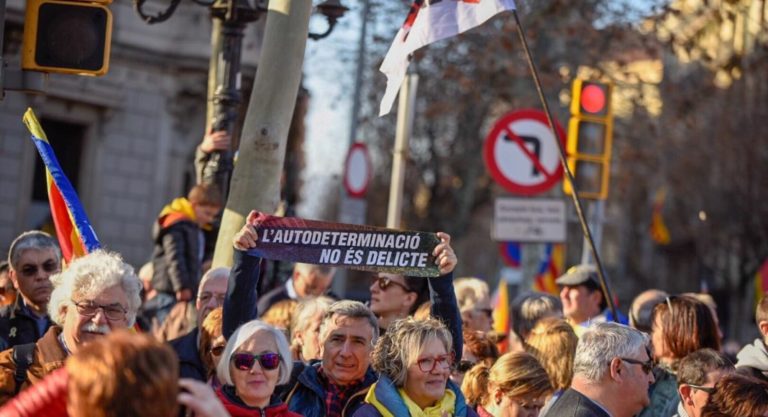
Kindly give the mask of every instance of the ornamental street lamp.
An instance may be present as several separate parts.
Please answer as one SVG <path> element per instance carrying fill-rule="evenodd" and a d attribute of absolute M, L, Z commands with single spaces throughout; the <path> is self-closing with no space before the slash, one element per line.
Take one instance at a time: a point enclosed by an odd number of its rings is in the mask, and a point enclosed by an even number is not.
<path fill-rule="evenodd" d="M 195 3 L 209 8 L 213 19 L 212 32 L 212 54 L 209 73 L 209 95 L 212 90 L 211 100 L 213 107 L 206 124 L 214 131 L 225 131 L 229 133 L 234 144 L 239 133 L 236 126 L 238 109 L 242 99 L 239 82 L 240 78 L 243 34 L 246 25 L 259 19 L 262 13 L 267 11 L 266 0 L 190 0 Z M 226 196 L 233 167 L 233 154 L 231 150 L 215 151 L 209 158 L 203 169 L 201 182 L 206 183 L 216 183 Z M 325 17 L 328 23 L 328 29 L 322 34 L 308 33 L 310 39 L 316 40 L 329 36 L 338 20 L 349 9 L 342 5 L 340 0 L 326 0 L 316 6 L 316 10 Z M 160 23 L 171 17 L 182 0 L 172 0 L 167 8 L 154 15 L 147 14 L 143 9 L 147 0 L 133 0 L 134 7 L 139 16 L 149 24 Z"/>

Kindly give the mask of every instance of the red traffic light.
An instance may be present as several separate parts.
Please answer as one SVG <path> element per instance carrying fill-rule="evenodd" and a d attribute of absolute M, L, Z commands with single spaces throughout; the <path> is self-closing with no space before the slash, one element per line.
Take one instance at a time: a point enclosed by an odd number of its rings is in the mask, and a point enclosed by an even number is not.
<path fill-rule="evenodd" d="M 605 83 L 575 79 L 573 85 L 572 93 L 573 92 L 571 108 L 571 114 L 576 116 L 599 117 L 599 118 L 610 117 L 611 93 L 612 88 L 610 83 Z"/>
<path fill-rule="evenodd" d="M 597 85 L 593 84 L 587 84 L 583 89 L 581 93 L 581 105 L 584 110 L 589 113 L 593 113 L 597 114 L 605 112 L 606 100 L 606 95 L 604 89 Z"/>

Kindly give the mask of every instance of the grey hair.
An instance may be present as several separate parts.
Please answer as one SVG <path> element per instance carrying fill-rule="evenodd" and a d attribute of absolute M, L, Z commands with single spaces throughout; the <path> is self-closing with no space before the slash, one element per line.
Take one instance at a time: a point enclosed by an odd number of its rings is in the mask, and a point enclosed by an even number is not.
<path fill-rule="evenodd" d="M 280 330 L 260 320 L 253 320 L 244 324 L 237 328 L 228 341 L 216 369 L 219 380 L 226 385 L 234 385 L 230 371 L 230 362 L 232 355 L 236 353 L 238 348 L 244 344 L 258 332 L 266 332 L 272 335 L 275 341 L 280 358 L 279 373 L 277 385 L 288 384 L 293 364 L 291 352 L 285 334 Z"/>
<path fill-rule="evenodd" d="M 630 327 L 612 322 L 592 324 L 583 335 L 577 345 L 574 361 L 574 375 L 578 375 L 592 382 L 599 382 L 608 371 L 611 361 L 615 358 L 632 356 L 647 349 L 649 341 L 648 335 Z"/>
<path fill-rule="evenodd" d="M 102 250 L 97 250 L 78 258 L 74 259 L 65 270 L 51 277 L 51 281 L 54 287 L 48 307 L 48 313 L 52 320 L 60 326 L 64 325 L 67 306 L 75 295 L 87 297 L 95 297 L 107 289 L 119 285 L 125 292 L 128 300 L 127 313 L 128 326 L 134 326 L 137 312 L 141 304 L 140 293 L 142 286 L 131 265 L 125 263 L 119 254 Z"/>
<path fill-rule="evenodd" d="M 302 299 L 298 304 L 291 320 L 290 329 L 290 334 L 294 335 L 298 330 L 303 331 L 311 324 L 311 319 L 316 315 L 321 312 L 323 317 L 335 300 L 327 296 L 318 296 Z"/>
<path fill-rule="evenodd" d="M 528 335 L 539 320 L 545 317 L 555 315 L 561 316 L 562 304 L 558 297 L 549 294 L 541 293 L 530 293 L 521 298 L 516 300 L 515 306 L 513 306 L 513 324 L 515 332 L 521 337 L 524 338 Z"/>
<path fill-rule="evenodd" d="M 432 318 L 417 320 L 411 317 L 394 321 L 376 345 L 371 357 L 371 364 L 374 370 L 390 378 L 397 387 L 403 387 L 407 379 L 408 367 L 417 362 L 419 356 L 423 350 L 424 345 L 431 339 L 436 339 L 442 343 L 447 353 L 450 354 L 452 350 L 452 337 L 446 326 L 440 320 Z"/>
<path fill-rule="evenodd" d="M 321 265 L 302 263 L 294 263 L 294 271 L 298 271 L 304 275 L 308 275 L 312 272 L 316 270 L 319 275 L 326 276 L 332 275 L 336 272 L 336 268 L 325 265 Z"/>
<path fill-rule="evenodd" d="M 27 231 L 19 235 L 11 244 L 8 256 L 8 261 L 11 267 L 16 271 L 22 252 L 29 249 L 42 250 L 50 249 L 54 251 L 57 259 L 57 263 L 60 263 L 62 256 L 60 248 L 56 240 L 50 234 L 40 231 Z"/>
<path fill-rule="evenodd" d="M 219 267 L 213 268 L 208 270 L 202 277 L 199 283 L 198 287 L 198 291 L 201 291 L 207 281 L 213 279 L 222 277 L 228 280 L 230 274 L 231 268 L 229 267 Z"/>
<path fill-rule="evenodd" d="M 460 311 L 465 312 L 463 311 L 473 310 L 479 301 L 489 298 L 489 285 L 484 281 L 475 277 L 463 277 L 454 280 L 454 289 Z"/>
<path fill-rule="evenodd" d="M 320 342 L 324 343 L 330 330 L 329 325 L 335 316 L 340 316 L 355 319 L 366 319 L 372 328 L 372 334 L 371 345 L 374 346 L 378 338 L 379 334 L 378 320 L 371 310 L 361 302 L 349 300 L 342 300 L 333 303 L 325 314 L 320 329 Z"/>

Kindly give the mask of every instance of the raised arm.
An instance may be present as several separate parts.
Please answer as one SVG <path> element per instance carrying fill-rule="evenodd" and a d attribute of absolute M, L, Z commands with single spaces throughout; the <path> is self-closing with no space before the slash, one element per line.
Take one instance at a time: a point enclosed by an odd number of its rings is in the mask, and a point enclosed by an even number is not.
<path fill-rule="evenodd" d="M 246 223 L 233 239 L 234 253 L 234 263 L 229 276 L 226 296 L 223 308 L 223 320 L 222 333 L 227 340 L 239 326 L 258 317 L 257 300 L 257 290 L 261 272 L 260 270 L 261 258 L 246 254 L 248 250 L 256 246 L 258 241 L 258 235 L 254 227 L 255 223 L 256 212 L 252 211 L 248 216 Z"/>
<path fill-rule="evenodd" d="M 453 285 L 453 271 L 457 263 L 457 258 L 450 244 L 451 237 L 447 233 L 439 232 L 437 234 L 441 241 L 435 248 L 433 254 L 436 258 L 436 263 L 442 276 L 435 278 L 428 278 L 431 306 L 431 316 L 441 319 L 448 328 L 452 335 L 455 358 L 457 362 L 461 359 L 463 347 L 462 320 Z"/>

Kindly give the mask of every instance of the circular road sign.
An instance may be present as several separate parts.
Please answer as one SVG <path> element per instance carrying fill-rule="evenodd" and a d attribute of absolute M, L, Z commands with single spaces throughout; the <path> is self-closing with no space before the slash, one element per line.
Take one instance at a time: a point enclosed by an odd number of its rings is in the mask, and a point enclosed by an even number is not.
<path fill-rule="evenodd" d="M 345 162 L 344 181 L 344 186 L 349 196 L 354 197 L 362 198 L 367 191 L 371 176 L 372 169 L 369 155 L 366 146 L 362 143 L 354 143 L 350 148 Z"/>
<path fill-rule="evenodd" d="M 508 113 L 497 121 L 486 138 L 483 153 L 486 166 L 494 180 L 511 193 L 525 195 L 534 195 L 546 191 L 552 187 L 562 178 L 563 172 L 557 143 L 547 121 L 546 115 L 539 110 L 525 109 Z M 555 125 L 561 145 L 564 146 L 565 132 L 556 120 Z"/>

